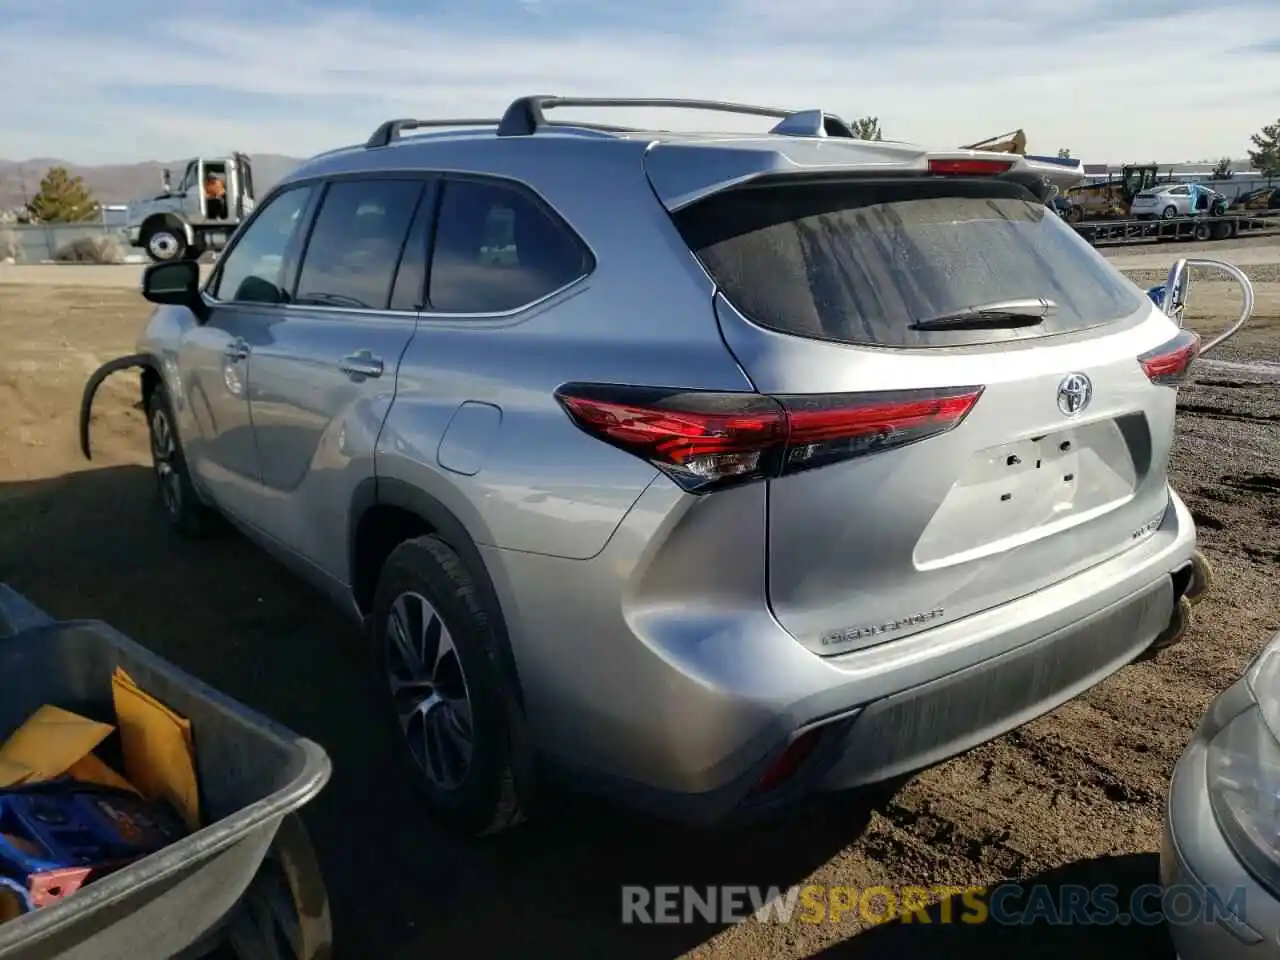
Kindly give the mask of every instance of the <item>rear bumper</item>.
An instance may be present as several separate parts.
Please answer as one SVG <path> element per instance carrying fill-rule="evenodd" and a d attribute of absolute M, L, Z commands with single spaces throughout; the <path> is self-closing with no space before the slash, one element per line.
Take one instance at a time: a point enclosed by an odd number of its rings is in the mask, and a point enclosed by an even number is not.
<path fill-rule="evenodd" d="M 1195 547 L 1194 523 L 1180 499 L 1174 495 L 1160 529 L 1124 554 L 1029 596 L 944 626 L 841 656 L 821 657 L 802 647 L 767 612 L 726 609 L 701 596 L 675 602 L 632 601 L 620 629 L 610 629 L 605 612 L 618 593 L 595 576 L 615 576 L 626 565 L 627 522 L 600 556 L 570 571 L 562 561 L 524 556 L 511 563 L 487 555 L 505 609 L 517 608 L 517 653 L 532 741 L 552 766 L 582 784 L 659 814 L 702 823 L 788 804 L 806 794 L 867 786 L 927 767 L 1019 726 L 1085 691 L 1143 653 L 1168 626 L 1175 601 L 1175 571 L 1185 588 Z M 802 737 L 817 744 L 787 782 L 761 795 L 753 789 L 789 746 Z M 750 510 L 743 510 L 744 539 L 754 536 Z M 558 594 L 546 594 L 554 571 L 564 585 Z"/>

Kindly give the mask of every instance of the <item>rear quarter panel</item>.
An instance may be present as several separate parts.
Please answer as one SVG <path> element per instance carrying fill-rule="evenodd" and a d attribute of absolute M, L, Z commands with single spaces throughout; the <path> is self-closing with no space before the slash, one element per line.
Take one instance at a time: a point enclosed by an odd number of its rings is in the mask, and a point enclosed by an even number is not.
<path fill-rule="evenodd" d="M 453 512 L 478 544 L 579 560 L 597 555 L 657 473 L 651 465 L 589 436 L 575 427 L 553 396 L 568 381 L 590 381 L 723 390 L 751 390 L 751 384 L 722 342 L 712 306 L 712 284 L 679 237 L 646 181 L 640 164 L 644 145 L 547 136 L 482 151 L 465 142 L 438 145 L 437 167 L 511 178 L 540 194 L 584 239 L 597 260 L 594 272 L 548 301 L 507 317 L 453 318 L 424 314 L 400 367 L 397 394 L 377 447 L 376 472 L 423 489 Z M 451 427 L 460 406 L 467 402 L 498 407 L 501 417 L 463 418 L 462 423 L 484 423 L 483 435 L 456 439 Z M 439 451 L 447 432 L 450 451 L 465 448 L 466 473 L 458 473 L 451 453 L 443 462 Z"/>

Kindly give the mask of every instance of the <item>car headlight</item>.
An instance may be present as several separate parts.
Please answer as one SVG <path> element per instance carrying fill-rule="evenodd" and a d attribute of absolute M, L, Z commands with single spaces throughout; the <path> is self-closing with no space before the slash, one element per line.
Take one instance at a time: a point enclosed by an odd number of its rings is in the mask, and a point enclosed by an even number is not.
<path fill-rule="evenodd" d="M 1246 672 L 1246 682 L 1254 704 L 1229 721 L 1210 741 L 1207 753 L 1208 787 L 1212 810 L 1229 846 L 1248 871 L 1272 893 L 1280 896 L 1280 722 L 1280 637 L 1270 643 Z"/>

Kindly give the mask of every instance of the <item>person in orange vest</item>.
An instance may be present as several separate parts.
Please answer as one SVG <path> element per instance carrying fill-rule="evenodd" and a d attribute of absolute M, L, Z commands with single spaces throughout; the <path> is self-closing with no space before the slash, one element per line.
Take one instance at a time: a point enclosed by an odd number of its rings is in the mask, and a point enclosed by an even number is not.
<path fill-rule="evenodd" d="M 225 219 L 227 215 L 226 202 L 226 192 L 225 185 L 221 179 L 210 173 L 206 178 L 205 185 L 206 206 L 207 216 L 211 219 Z"/>

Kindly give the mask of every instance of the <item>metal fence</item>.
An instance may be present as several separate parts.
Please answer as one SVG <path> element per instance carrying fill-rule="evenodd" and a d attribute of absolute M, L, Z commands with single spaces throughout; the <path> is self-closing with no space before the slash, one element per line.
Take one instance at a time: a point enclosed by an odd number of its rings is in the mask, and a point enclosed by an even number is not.
<path fill-rule="evenodd" d="M 123 226 L 93 222 L 77 224 L 36 225 L 0 224 L 0 260 L 11 254 L 5 248 L 8 244 L 8 233 L 16 237 L 16 263 L 39 263 L 52 260 L 58 250 L 75 240 L 87 237 L 112 237 L 118 241 L 122 256 L 137 255 L 127 244 L 127 236 Z"/>

